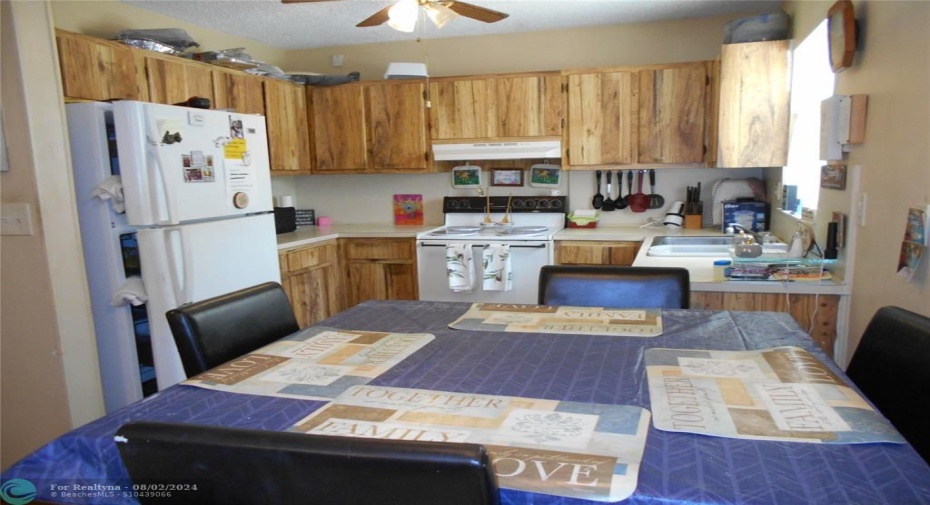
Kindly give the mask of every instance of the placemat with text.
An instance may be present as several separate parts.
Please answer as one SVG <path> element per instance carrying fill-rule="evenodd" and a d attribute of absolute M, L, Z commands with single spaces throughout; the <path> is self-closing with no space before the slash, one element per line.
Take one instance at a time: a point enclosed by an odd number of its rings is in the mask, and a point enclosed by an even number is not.
<path fill-rule="evenodd" d="M 448 326 L 455 329 L 493 331 L 624 336 L 639 337 L 654 337 L 662 334 L 661 309 L 618 309 L 595 307 L 556 306 L 515 304 L 474 303 L 467 312 Z"/>
<path fill-rule="evenodd" d="M 309 434 L 384 439 L 484 444 L 488 452 L 500 487 L 589 500 L 615 502 L 629 497 L 635 491 L 650 418 L 649 411 L 636 406 L 610 405 L 364 385 L 351 387 L 326 406 L 296 423 L 290 430 Z"/>
<path fill-rule="evenodd" d="M 734 438 L 840 444 L 883 442 L 905 443 L 903 439 L 888 421 L 843 380 L 810 353 L 798 347 L 787 346 L 753 351 L 728 351 L 648 348 L 645 353 L 654 426 L 659 429 Z"/>
<path fill-rule="evenodd" d="M 368 383 L 434 339 L 434 335 L 342 330 L 324 327 L 311 327 L 193 377 L 181 384 L 228 392 L 318 400 L 328 400 L 337 396 L 351 386 Z"/>

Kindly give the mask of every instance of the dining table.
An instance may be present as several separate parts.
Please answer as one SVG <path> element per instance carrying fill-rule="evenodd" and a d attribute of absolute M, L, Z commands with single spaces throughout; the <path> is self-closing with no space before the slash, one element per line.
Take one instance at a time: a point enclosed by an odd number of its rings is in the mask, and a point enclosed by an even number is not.
<path fill-rule="evenodd" d="M 787 313 L 767 312 L 694 310 L 661 310 L 661 335 L 642 337 L 608 335 L 457 329 L 449 326 L 472 307 L 471 303 L 450 302 L 368 300 L 301 331 L 322 327 L 358 331 L 428 334 L 434 338 L 367 383 L 372 386 L 508 396 L 570 402 L 652 408 L 646 363 L 649 348 L 748 351 L 793 346 L 805 350 L 850 384 L 844 372 Z M 624 504 L 899 504 L 930 503 L 930 467 L 908 443 L 864 443 L 836 444 L 744 439 L 662 430 L 649 423 L 634 490 Z M 279 431 L 288 430 L 301 420 L 327 406 L 327 401 L 275 395 L 250 394 L 213 390 L 182 383 L 167 388 L 60 436 L 5 470 L 1 480 L 24 479 L 37 484 L 37 499 L 58 503 L 137 503 L 133 497 L 100 499 L 92 496 L 61 499 L 47 483 L 104 483 L 130 480 L 113 439 L 117 430 L 127 422 L 144 420 Z M 568 505 L 599 503 L 591 500 L 501 487 L 501 504 Z"/>

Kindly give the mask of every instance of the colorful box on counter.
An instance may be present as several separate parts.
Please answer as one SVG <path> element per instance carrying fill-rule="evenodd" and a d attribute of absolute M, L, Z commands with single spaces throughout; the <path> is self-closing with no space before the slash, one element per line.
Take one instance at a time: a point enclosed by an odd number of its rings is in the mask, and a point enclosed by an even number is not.
<path fill-rule="evenodd" d="M 725 201 L 723 204 L 723 214 L 722 229 L 725 231 L 727 227 L 736 224 L 755 232 L 763 232 L 768 230 L 768 205 L 766 202 L 754 201 Z"/>

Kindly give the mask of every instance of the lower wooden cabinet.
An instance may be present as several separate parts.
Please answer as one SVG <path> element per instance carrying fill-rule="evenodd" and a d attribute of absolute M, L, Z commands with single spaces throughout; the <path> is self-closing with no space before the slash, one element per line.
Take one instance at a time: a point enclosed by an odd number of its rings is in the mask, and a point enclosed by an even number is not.
<path fill-rule="evenodd" d="M 282 284 L 290 300 L 300 327 L 302 328 L 329 317 L 344 309 L 341 293 L 341 274 L 336 241 L 331 240 L 326 242 L 285 250 L 278 253 L 281 270 Z"/>
<path fill-rule="evenodd" d="M 749 311 L 765 311 L 788 312 L 802 328 L 806 330 L 828 355 L 833 356 L 833 349 L 837 334 L 837 315 L 839 303 L 839 295 L 762 293 L 692 291 L 690 298 L 690 309 Z"/>
<path fill-rule="evenodd" d="M 384 239 L 378 238 L 339 238 L 340 256 L 343 260 L 345 295 L 345 306 L 350 307 L 367 300 L 375 299 L 386 300 L 418 300 L 418 286 L 415 241 L 413 238 Z"/>
<path fill-rule="evenodd" d="M 642 243 L 638 242 L 594 241 L 557 241 L 555 251 L 555 263 L 569 265 L 606 265 L 629 266 L 633 263 Z"/>

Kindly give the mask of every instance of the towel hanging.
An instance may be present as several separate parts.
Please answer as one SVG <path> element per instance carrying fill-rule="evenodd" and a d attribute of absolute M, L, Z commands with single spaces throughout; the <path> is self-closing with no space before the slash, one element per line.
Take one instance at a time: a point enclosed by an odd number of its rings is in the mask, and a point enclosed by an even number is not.
<path fill-rule="evenodd" d="M 97 184 L 93 189 L 91 193 L 91 197 L 95 197 L 103 200 L 112 200 L 112 204 L 116 213 L 121 213 L 125 212 L 125 207 L 123 191 L 123 187 L 120 176 L 116 175 L 112 175 L 103 181 Z"/>
<path fill-rule="evenodd" d="M 475 267 L 471 245 L 466 243 L 459 244 L 450 244 L 446 246 L 446 265 L 449 288 L 454 292 L 462 292 L 466 293 L 472 291 L 475 283 Z"/>
<path fill-rule="evenodd" d="M 118 307 L 128 303 L 134 306 L 138 306 L 148 302 L 148 297 L 142 279 L 137 276 L 129 276 L 126 281 L 114 294 L 111 299 L 111 306 Z"/>
<path fill-rule="evenodd" d="M 492 244 L 484 247 L 482 254 L 483 273 L 483 287 L 485 291 L 510 291 L 512 288 L 512 272 L 509 245 L 505 244 Z"/>

